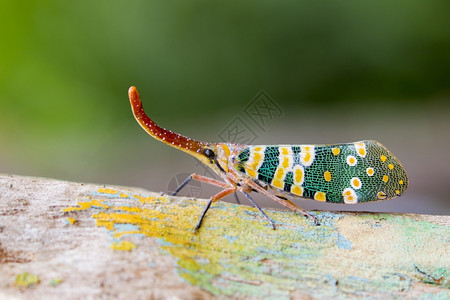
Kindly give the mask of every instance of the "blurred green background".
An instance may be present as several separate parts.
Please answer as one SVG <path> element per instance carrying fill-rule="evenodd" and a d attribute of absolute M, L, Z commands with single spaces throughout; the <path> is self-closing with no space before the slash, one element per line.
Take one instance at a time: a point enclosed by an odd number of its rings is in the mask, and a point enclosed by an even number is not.
<path fill-rule="evenodd" d="M 147 112 L 162 126 L 201 140 L 220 142 L 219 135 L 235 117 L 241 117 L 256 134 L 255 144 L 295 144 L 347 142 L 373 138 L 383 143 L 402 161 L 410 176 L 410 189 L 405 195 L 395 200 L 353 207 L 337 205 L 328 208 L 313 201 L 297 201 L 304 208 L 414 212 L 449 214 L 450 142 L 450 4 L 447 0 L 437 1 L 410 0 L 406 1 L 256 1 L 217 3 L 206 1 L 45 1 L 8 1 L 3 3 L 0 12 L 0 172 L 62 179 L 74 181 L 138 186 L 157 191 L 167 191 L 168 182 L 179 173 L 203 172 L 193 159 L 148 137 L 132 117 L 126 91 L 131 84 L 138 87 Z M 263 89 L 283 111 L 282 117 L 270 120 L 262 130 L 245 117 L 244 109 Z M 216 190 L 203 188 L 201 197 L 208 197 Z"/>

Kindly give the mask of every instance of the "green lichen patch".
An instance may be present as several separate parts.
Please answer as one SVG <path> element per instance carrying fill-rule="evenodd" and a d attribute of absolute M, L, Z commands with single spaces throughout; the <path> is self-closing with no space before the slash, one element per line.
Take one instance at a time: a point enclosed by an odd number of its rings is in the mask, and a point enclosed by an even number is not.
<path fill-rule="evenodd" d="M 394 298 L 413 289 L 415 284 L 429 280 L 415 270 L 415 264 L 434 278 L 440 278 L 437 287 L 444 288 L 448 283 L 447 263 L 422 255 L 429 254 L 431 250 L 440 255 L 449 250 L 445 226 L 389 214 L 350 214 L 323 212 L 314 212 L 321 225 L 315 227 L 310 220 L 300 215 L 286 211 L 266 210 L 267 214 L 275 221 L 277 229 L 273 230 L 270 225 L 257 209 L 245 206 L 220 203 L 214 203 L 205 218 L 202 226 L 196 234 L 193 230 L 206 202 L 201 200 L 173 198 L 159 195 L 146 197 L 115 192 L 94 193 L 88 197 L 91 201 L 81 201 L 80 210 L 91 210 L 97 226 L 106 228 L 117 244 L 126 242 L 125 237 L 136 235 L 157 239 L 161 251 L 176 258 L 176 270 L 182 279 L 217 296 L 223 296 L 288 299 L 293 295 L 303 295 L 340 298 L 372 296 Z M 65 211 L 76 214 L 80 209 L 76 207 Z M 140 251 L 138 247 L 132 251 Z"/>

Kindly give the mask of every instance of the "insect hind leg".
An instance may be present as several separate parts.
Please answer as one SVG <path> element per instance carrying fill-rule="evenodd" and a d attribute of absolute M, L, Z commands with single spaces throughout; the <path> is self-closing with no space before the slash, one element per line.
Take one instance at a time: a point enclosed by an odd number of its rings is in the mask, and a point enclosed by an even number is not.
<path fill-rule="evenodd" d="M 276 229 L 274 222 L 262 209 L 250 196 L 249 194 L 243 191 L 241 191 L 252 204 L 255 207 L 259 210 L 262 214 L 269 222 L 274 230 Z"/>
<path fill-rule="evenodd" d="M 235 191 L 234 195 L 236 202 L 236 203 L 240 205 L 241 204 L 238 196 L 236 192 Z"/>
<path fill-rule="evenodd" d="M 295 212 L 299 212 L 300 213 L 306 217 L 310 218 L 313 222 L 315 226 L 319 226 L 320 225 L 316 217 L 312 215 L 289 200 L 282 196 L 275 195 L 271 193 L 251 180 L 246 180 L 245 183 L 251 189 L 261 193 L 265 195 L 271 199 L 277 202 Z"/>

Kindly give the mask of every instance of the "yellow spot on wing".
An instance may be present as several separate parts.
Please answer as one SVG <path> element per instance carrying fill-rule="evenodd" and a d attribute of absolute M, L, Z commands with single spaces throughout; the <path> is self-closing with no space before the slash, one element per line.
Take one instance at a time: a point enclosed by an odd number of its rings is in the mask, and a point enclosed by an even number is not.
<path fill-rule="evenodd" d="M 271 185 L 281 189 L 283 189 L 284 185 L 283 178 L 284 180 L 284 175 L 285 171 L 283 167 L 279 166 L 278 167 L 276 171 L 273 179 L 271 183 Z"/>
<path fill-rule="evenodd" d="M 255 167 L 259 164 L 262 159 L 262 154 L 255 152 L 254 155 L 253 159 L 252 166 Z"/>
<path fill-rule="evenodd" d="M 311 158 L 311 153 L 307 152 L 307 154 L 306 152 L 303 158 L 303 162 L 304 160 L 305 164 L 309 162 Z"/>
<path fill-rule="evenodd" d="M 381 155 L 380 158 L 381 161 L 384 162 L 386 161 L 387 157 L 385 155 Z"/>
<path fill-rule="evenodd" d="M 288 168 L 290 164 L 289 161 L 289 156 L 288 158 L 287 156 L 283 158 L 283 160 L 282 164 L 283 168 Z"/>
<path fill-rule="evenodd" d="M 280 147 L 280 158 L 279 156 L 280 162 L 283 168 L 287 169 L 292 166 L 293 162 L 292 150 L 291 147 Z"/>
<path fill-rule="evenodd" d="M 335 156 L 339 155 L 340 151 L 340 149 L 338 148 L 332 148 L 332 152 L 334 156 Z"/>
<path fill-rule="evenodd" d="M 355 177 L 354 176 L 351 180 L 351 186 L 355 189 L 360 189 L 361 187 L 361 182 L 359 178 Z"/>
<path fill-rule="evenodd" d="M 282 181 L 278 179 L 273 179 L 271 185 L 278 188 L 283 189 L 284 187 L 284 185 L 283 181 Z"/>
<path fill-rule="evenodd" d="M 393 164 L 389 164 L 388 166 L 390 170 L 393 170 L 394 169 L 394 165 Z"/>
<path fill-rule="evenodd" d="M 301 163 L 305 166 L 309 166 L 313 163 L 315 154 L 314 146 L 302 146 L 301 149 L 300 155 L 300 159 Z"/>
<path fill-rule="evenodd" d="M 278 166 L 276 170 L 274 178 L 280 180 L 284 179 L 283 178 L 284 172 L 284 168 L 279 166 Z"/>
<path fill-rule="evenodd" d="M 368 176 L 373 176 L 374 174 L 374 169 L 370 167 L 366 169 L 366 174 L 367 172 Z"/>
<path fill-rule="evenodd" d="M 362 157 L 365 157 L 366 156 L 366 152 L 365 143 L 363 142 L 357 142 L 359 143 L 355 143 L 355 148 L 357 152 L 358 155 Z"/>
<path fill-rule="evenodd" d="M 349 204 L 353 204 L 357 203 L 358 198 L 355 192 L 352 188 L 347 188 L 342 191 L 343 199 L 344 203 Z"/>
<path fill-rule="evenodd" d="M 365 149 L 361 148 L 359 149 L 358 150 L 358 154 L 362 156 L 363 158 L 366 154 L 366 153 Z"/>
<path fill-rule="evenodd" d="M 329 171 L 325 171 L 324 173 L 324 177 L 327 182 L 331 181 L 331 179 L 332 177 L 330 172 Z"/>
<path fill-rule="evenodd" d="M 262 162 L 263 156 L 261 153 L 255 152 L 254 151 L 252 160 L 249 164 L 248 167 L 245 167 L 247 174 L 249 174 L 251 177 L 256 178 L 256 172 L 258 169 L 261 162 Z M 256 147 L 259 148 L 261 147 Z"/>
<path fill-rule="evenodd" d="M 389 179 L 390 178 L 386 175 L 384 175 L 382 179 L 385 183 L 387 183 Z"/>
<path fill-rule="evenodd" d="M 348 165 L 353 166 L 355 166 L 357 162 L 356 158 L 354 156 L 350 155 L 348 155 L 346 160 Z"/>
<path fill-rule="evenodd" d="M 326 200 L 326 193 L 325 193 L 318 191 L 314 194 L 314 200 L 325 202 Z"/>
<path fill-rule="evenodd" d="M 291 193 L 299 196 L 303 196 L 303 188 L 299 186 L 295 185 L 294 184 L 291 188 Z"/>
<path fill-rule="evenodd" d="M 401 181 L 400 179 L 399 184 L 403 185 L 404 183 L 402 179 Z"/>
<path fill-rule="evenodd" d="M 294 168 L 293 172 L 294 178 L 293 176 L 294 182 L 294 184 L 298 185 L 302 185 L 304 181 L 304 169 L 302 166 L 298 165 L 297 164 Z"/>
<path fill-rule="evenodd" d="M 245 168 L 247 174 L 252 177 L 255 178 L 257 177 L 256 172 L 253 170 L 249 168 Z"/>
<path fill-rule="evenodd" d="M 262 164 L 264 156 L 264 151 L 265 147 L 261 146 L 256 146 L 258 147 L 250 148 L 250 153 L 249 160 L 244 164 L 244 168 L 247 174 L 253 178 L 257 178 L 257 172 L 259 168 Z"/>
<path fill-rule="evenodd" d="M 385 193 L 381 191 L 379 193 L 378 191 L 377 198 L 381 200 L 382 200 L 386 198 L 387 197 Z"/>

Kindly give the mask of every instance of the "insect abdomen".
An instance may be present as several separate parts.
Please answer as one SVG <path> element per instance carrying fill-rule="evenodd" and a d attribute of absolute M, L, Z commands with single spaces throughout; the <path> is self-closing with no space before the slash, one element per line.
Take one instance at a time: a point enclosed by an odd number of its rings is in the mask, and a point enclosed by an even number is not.
<path fill-rule="evenodd" d="M 407 188 L 408 180 L 405 172 L 401 164 L 386 148 L 376 141 L 363 141 L 354 143 L 331 145 L 290 145 L 268 146 L 249 146 L 237 155 L 237 171 L 259 181 L 266 183 L 279 190 L 297 196 L 323 201 L 339 203 L 355 203 L 388 199 L 401 195 Z"/>

